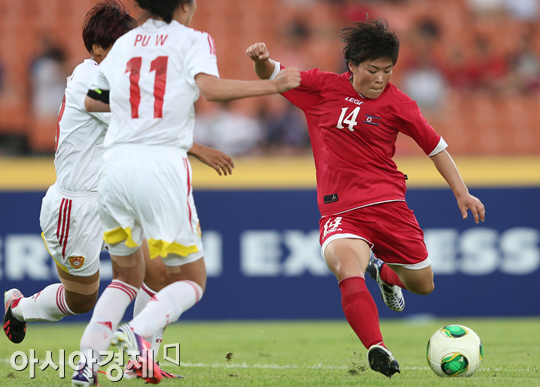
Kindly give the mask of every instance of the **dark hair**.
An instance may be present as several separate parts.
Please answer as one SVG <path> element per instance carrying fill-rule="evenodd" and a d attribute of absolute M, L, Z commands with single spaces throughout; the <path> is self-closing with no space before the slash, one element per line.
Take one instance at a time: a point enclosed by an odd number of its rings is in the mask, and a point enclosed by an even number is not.
<path fill-rule="evenodd" d="M 395 66 L 398 58 L 400 44 L 398 39 L 394 32 L 387 31 L 387 20 L 376 20 L 367 18 L 364 21 L 355 23 L 353 27 L 343 28 L 339 36 L 341 40 L 345 45 L 343 50 L 346 62 L 351 62 L 356 66 L 363 62 L 376 60 L 381 58 L 390 59 Z"/>
<path fill-rule="evenodd" d="M 136 0 L 140 8 L 144 9 L 148 11 L 153 15 L 159 16 L 161 18 L 167 23 L 171 23 L 173 19 L 174 13 L 177 8 L 182 5 L 187 4 L 191 4 L 194 0 Z"/>
<path fill-rule="evenodd" d="M 115 0 L 105 0 L 91 8 L 85 15 L 83 21 L 83 27 L 82 31 L 83 39 L 86 49 L 91 53 L 93 44 L 99 45 L 106 50 L 120 37 L 132 29 L 136 27 L 137 23 L 135 19 L 129 15 L 129 11 L 122 3 Z"/>

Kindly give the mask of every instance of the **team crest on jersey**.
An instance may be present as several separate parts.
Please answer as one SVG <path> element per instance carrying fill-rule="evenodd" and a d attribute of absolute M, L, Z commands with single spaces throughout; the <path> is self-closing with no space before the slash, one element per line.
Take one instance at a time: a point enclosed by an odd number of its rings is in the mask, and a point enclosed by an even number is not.
<path fill-rule="evenodd" d="M 68 258 L 69 263 L 70 263 L 73 268 L 77 269 L 81 268 L 84 264 L 85 258 L 81 256 L 73 256 Z"/>

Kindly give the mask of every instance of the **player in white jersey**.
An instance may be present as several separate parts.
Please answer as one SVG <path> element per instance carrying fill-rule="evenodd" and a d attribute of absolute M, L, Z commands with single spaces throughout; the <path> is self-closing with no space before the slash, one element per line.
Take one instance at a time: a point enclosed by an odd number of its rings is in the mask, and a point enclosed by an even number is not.
<path fill-rule="evenodd" d="M 84 100 L 91 82 L 97 73 L 99 64 L 117 38 L 136 26 L 136 22 L 120 4 L 110 1 L 95 6 L 86 14 L 83 29 L 83 39 L 88 50 L 92 56 L 77 67 L 69 78 L 64 98 L 60 107 L 56 137 L 56 149 L 55 162 L 57 181 L 48 191 L 43 201 L 40 219 L 43 241 L 56 263 L 61 283 L 50 285 L 32 297 L 26 298 L 16 289 L 12 289 L 5 294 L 6 313 L 4 319 L 4 330 L 9 339 L 16 344 L 24 340 L 26 321 L 58 321 L 67 315 L 86 313 L 92 309 L 97 299 L 99 283 L 99 255 L 104 246 L 101 222 L 99 218 L 97 193 L 99 164 L 104 152 L 103 142 L 110 119 L 110 113 L 88 113 L 84 107 Z M 161 260 L 153 260 L 146 270 L 144 291 L 137 295 L 135 312 L 140 311 L 155 292 L 169 284 L 168 274 Z M 216 169 L 220 175 L 231 173 L 232 160 L 221 152 L 194 144 L 190 153 Z"/>
<path fill-rule="evenodd" d="M 85 104 L 88 111 L 112 111 L 112 119 L 104 142 L 106 150 L 101 168 L 99 186 L 100 213 L 116 276 L 97 302 L 93 316 L 81 340 L 81 351 L 94 360 L 97 352 L 107 349 L 111 341 L 110 335 L 116 328 L 132 298 L 141 285 L 144 273 L 144 261 L 140 249 L 143 234 L 148 238 L 151 258 L 162 257 L 173 283 L 161 290 L 131 322 L 119 328 L 111 343 L 133 352 L 132 360 L 139 362 L 146 382 L 159 383 L 160 375 L 154 372 L 154 363 L 146 341 L 160 329 L 175 321 L 202 297 L 206 283 L 206 273 L 198 224 L 191 186 L 191 168 L 186 155 L 193 141 L 194 109 L 193 104 L 201 93 L 207 100 L 222 101 L 287 91 L 299 85 L 300 77 L 297 69 L 285 69 L 273 80 L 245 82 L 219 79 L 214 43 L 210 35 L 188 28 L 196 8 L 196 0 L 136 0 L 140 7 L 147 11 L 148 21 L 119 39 L 103 62 L 88 94 Z M 91 385 L 94 381 L 95 369 L 88 363 L 71 378 L 78 385 Z"/>

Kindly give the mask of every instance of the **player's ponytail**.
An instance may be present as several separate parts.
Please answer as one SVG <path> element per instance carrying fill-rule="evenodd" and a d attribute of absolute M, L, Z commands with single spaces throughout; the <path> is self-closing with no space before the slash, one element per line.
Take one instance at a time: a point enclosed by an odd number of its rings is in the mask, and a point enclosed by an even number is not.
<path fill-rule="evenodd" d="M 173 20 L 174 14 L 177 8 L 185 4 L 191 4 L 194 0 L 136 0 L 140 8 L 144 9 L 148 11 L 153 15 L 158 16 L 162 19 L 167 23 L 169 23 Z"/>

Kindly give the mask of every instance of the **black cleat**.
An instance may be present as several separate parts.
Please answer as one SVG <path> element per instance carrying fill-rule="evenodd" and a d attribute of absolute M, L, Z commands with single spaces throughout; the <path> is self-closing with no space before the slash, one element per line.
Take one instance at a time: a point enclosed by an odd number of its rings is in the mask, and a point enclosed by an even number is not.
<path fill-rule="evenodd" d="M 14 301 L 21 299 L 23 296 L 19 290 L 15 289 L 10 289 L 9 291 L 5 292 L 4 296 L 5 308 L 5 313 L 3 321 L 3 328 L 5 333 L 9 340 L 16 344 L 20 343 L 24 340 L 26 332 L 26 322 L 22 322 L 18 320 L 14 317 L 12 312 L 11 307 Z"/>
<path fill-rule="evenodd" d="M 396 373 L 400 373 L 399 365 L 392 354 L 388 349 L 381 345 L 374 345 L 369 348 L 367 356 L 368 356 L 368 361 L 371 369 L 384 375 L 390 378 Z"/>

